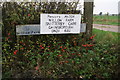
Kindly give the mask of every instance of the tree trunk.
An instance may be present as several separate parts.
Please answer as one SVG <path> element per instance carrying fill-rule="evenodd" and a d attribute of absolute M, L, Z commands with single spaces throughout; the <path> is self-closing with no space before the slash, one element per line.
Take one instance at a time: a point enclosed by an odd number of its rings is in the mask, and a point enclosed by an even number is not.
<path fill-rule="evenodd" d="M 93 22 L 93 2 L 85 2 L 87 0 L 84 0 L 84 16 L 83 15 L 84 21 L 82 22 L 86 23 L 86 37 L 90 37 L 92 35 L 92 31 L 93 25 L 92 26 Z"/>

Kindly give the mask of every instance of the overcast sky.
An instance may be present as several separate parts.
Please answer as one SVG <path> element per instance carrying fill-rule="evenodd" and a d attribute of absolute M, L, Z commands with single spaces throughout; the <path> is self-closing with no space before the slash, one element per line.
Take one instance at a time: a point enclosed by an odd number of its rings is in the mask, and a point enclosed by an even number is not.
<path fill-rule="evenodd" d="M 111 14 L 118 14 L 118 3 L 120 0 L 94 0 L 94 6 L 95 4 L 94 10 L 94 14 L 100 14 L 98 13 L 103 12 L 103 14 L 109 12 Z"/>
<path fill-rule="evenodd" d="M 94 7 L 94 14 L 99 14 L 100 12 L 103 12 L 103 14 L 106 14 L 107 12 L 111 14 L 118 14 L 118 3 L 120 0 L 94 0 L 94 5 L 96 6 Z M 84 0 L 80 0 L 80 3 L 82 1 L 82 3 L 83 3 Z M 82 4 L 83 5 L 83 4 Z M 119 6 L 120 6 L 120 5 Z M 120 9 L 120 8 L 119 8 Z M 120 11 L 120 10 L 119 11 Z"/>

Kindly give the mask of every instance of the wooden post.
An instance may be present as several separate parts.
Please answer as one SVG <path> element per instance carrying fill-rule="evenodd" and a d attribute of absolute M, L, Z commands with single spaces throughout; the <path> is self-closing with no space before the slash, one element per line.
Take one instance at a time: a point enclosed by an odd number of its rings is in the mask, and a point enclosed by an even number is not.
<path fill-rule="evenodd" d="M 92 35 L 92 31 L 93 25 L 92 26 L 93 22 L 93 0 L 89 0 L 90 1 L 92 2 L 88 2 L 88 0 L 85 0 L 84 1 L 84 15 L 83 16 L 84 20 L 83 18 L 84 21 L 82 22 L 86 23 L 86 37 L 90 37 Z"/>

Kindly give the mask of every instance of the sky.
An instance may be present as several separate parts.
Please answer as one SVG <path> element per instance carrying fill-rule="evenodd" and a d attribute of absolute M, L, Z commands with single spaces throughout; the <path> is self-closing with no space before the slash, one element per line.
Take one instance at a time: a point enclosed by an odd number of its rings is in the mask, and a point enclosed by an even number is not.
<path fill-rule="evenodd" d="M 110 14 L 118 14 L 118 3 L 120 0 L 94 0 L 94 6 L 95 4 L 94 10 L 94 14 L 99 14 L 101 11 L 104 15 L 105 14 L 108 12 Z"/>

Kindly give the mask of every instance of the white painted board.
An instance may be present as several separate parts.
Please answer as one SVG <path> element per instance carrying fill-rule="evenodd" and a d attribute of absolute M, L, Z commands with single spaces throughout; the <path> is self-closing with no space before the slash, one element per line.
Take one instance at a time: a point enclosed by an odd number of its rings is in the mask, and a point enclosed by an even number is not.
<path fill-rule="evenodd" d="M 41 14 L 40 17 L 41 15 L 40 22 L 40 26 L 41 24 L 40 30 L 40 34 L 68 34 L 73 33 L 71 34 L 76 34 L 80 33 L 81 18 L 81 14 Z"/>
<path fill-rule="evenodd" d="M 86 32 L 86 23 L 82 23 L 81 26 L 80 32 Z"/>
<path fill-rule="evenodd" d="M 36 35 L 40 34 L 40 25 L 17 25 L 16 28 L 16 35 Z"/>
<path fill-rule="evenodd" d="M 16 28 L 16 35 L 40 35 L 40 25 L 39 24 L 33 25 L 34 24 L 30 25 L 17 25 Z M 86 23 L 82 23 L 80 26 L 80 32 L 86 32 Z"/>

